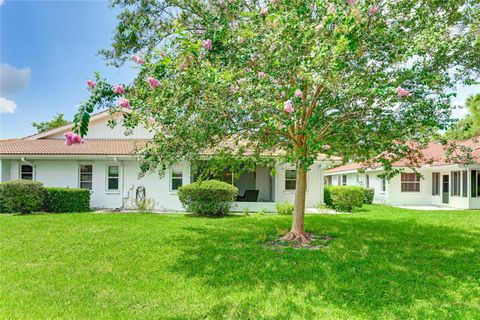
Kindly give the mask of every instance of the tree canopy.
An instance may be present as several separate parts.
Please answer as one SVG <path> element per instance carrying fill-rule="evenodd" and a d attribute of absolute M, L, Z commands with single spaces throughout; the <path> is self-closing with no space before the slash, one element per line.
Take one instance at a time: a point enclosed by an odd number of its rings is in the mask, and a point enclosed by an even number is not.
<path fill-rule="evenodd" d="M 126 114 L 124 123 L 128 128 L 141 124 L 154 133 L 154 140 L 140 152 L 144 171 L 184 160 L 195 161 L 202 151 L 214 147 L 221 154 L 250 155 L 258 156 L 280 149 L 286 152 L 282 159 L 297 166 L 296 208 L 292 232 L 297 236 L 303 233 L 306 173 L 319 154 L 338 155 L 361 161 L 378 160 L 390 171 L 392 161 L 412 154 L 406 141 L 426 142 L 434 131 L 445 129 L 449 121 L 451 89 L 459 82 L 470 83 L 478 77 L 480 65 L 479 16 L 479 0 L 438 1 L 382 0 L 282 0 L 260 1 L 228 0 L 167 0 L 163 1 L 117 0 L 112 4 L 123 8 L 111 50 L 102 51 L 112 64 L 119 66 L 129 59 L 136 63 L 139 69 L 137 78 L 120 93 L 98 76 L 89 101 L 83 104 L 75 118 L 76 131 L 83 136 L 87 132 L 89 115 L 96 106 L 120 106 L 130 108 L 131 112 Z"/>
<path fill-rule="evenodd" d="M 33 122 L 32 125 L 35 129 L 36 128 L 38 133 L 44 132 L 55 128 L 63 126 L 69 123 L 69 121 L 65 119 L 64 118 L 64 114 L 58 113 L 56 114 L 55 114 L 52 120 L 48 121 L 37 122 Z"/>
<path fill-rule="evenodd" d="M 454 123 L 445 133 L 444 138 L 451 140 L 463 140 L 478 137 L 480 136 L 480 94 L 476 94 L 467 98 L 465 105 L 469 111 L 468 115 Z"/>

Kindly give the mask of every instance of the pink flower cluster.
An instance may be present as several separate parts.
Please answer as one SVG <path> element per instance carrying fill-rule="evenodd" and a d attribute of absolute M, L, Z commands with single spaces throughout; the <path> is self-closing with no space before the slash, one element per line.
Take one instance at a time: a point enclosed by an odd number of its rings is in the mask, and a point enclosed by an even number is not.
<path fill-rule="evenodd" d="M 130 103 L 128 99 L 122 97 L 121 99 L 120 97 L 118 104 L 120 107 L 130 109 L 131 107 Z"/>
<path fill-rule="evenodd" d="M 268 13 L 268 7 L 262 7 L 260 11 L 261 14 L 263 15 L 267 15 Z"/>
<path fill-rule="evenodd" d="M 322 149 L 323 147 L 323 150 L 327 151 L 331 149 L 331 146 L 327 144 L 325 145 L 323 145 Z"/>
<path fill-rule="evenodd" d="M 113 93 L 116 94 L 118 94 L 123 95 L 125 92 L 123 85 L 119 84 L 115 84 L 113 89 Z"/>
<path fill-rule="evenodd" d="M 336 8 L 334 4 L 333 3 L 329 5 L 327 9 L 327 14 L 332 15 L 336 13 Z"/>
<path fill-rule="evenodd" d="M 143 65 L 145 62 L 141 54 L 139 53 L 135 54 L 133 54 L 130 58 L 132 61 L 138 64 Z"/>
<path fill-rule="evenodd" d="M 284 111 L 287 113 L 293 113 L 294 111 L 293 104 L 291 100 L 289 100 L 284 103 Z"/>
<path fill-rule="evenodd" d="M 160 81 L 157 79 L 152 77 L 148 77 L 147 80 L 148 83 L 151 89 L 156 89 L 154 88 L 160 87 Z"/>
<path fill-rule="evenodd" d="M 239 36 L 238 35 L 237 40 L 239 44 L 243 44 L 245 41 L 245 39 Z"/>
<path fill-rule="evenodd" d="M 203 47 L 208 50 L 212 50 L 213 48 L 213 44 L 211 39 L 206 39 L 208 40 L 204 40 L 203 43 Z"/>
<path fill-rule="evenodd" d="M 91 89 L 95 88 L 97 84 L 95 81 L 90 80 L 89 79 L 86 83 L 87 86 Z"/>
<path fill-rule="evenodd" d="M 240 88 L 238 85 L 234 85 L 232 84 L 229 88 L 229 92 L 234 93 L 238 92 Z"/>
<path fill-rule="evenodd" d="M 303 92 L 299 89 L 298 88 L 295 92 L 295 97 L 301 99 L 303 98 Z"/>
<path fill-rule="evenodd" d="M 258 73 L 258 77 L 262 79 L 266 78 L 266 73 L 261 71 L 259 72 Z"/>
<path fill-rule="evenodd" d="M 66 146 L 70 146 L 73 144 L 81 144 L 85 142 L 79 135 L 69 131 L 70 132 L 66 132 L 64 135 L 66 138 L 65 144 Z"/>
<path fill-rule="evenodd" d="M 368 13 L 371 17 L 372 16 L 379 12 L 380 8 L 377 6 L 373 6 L 369 9 Z"/>
<path fill-rule="evenodd" d="M 397 93 L 399 97 L 406 97 L 410 95 L 410 92 L 407 90 L 399 86 L 398 88 L 397 86 Z"/>
<path fill-rule="evenodd" d="M 354 5 L 356 2 L 356 0 L 347 0 L 347 4 L 350 5 Z"/>

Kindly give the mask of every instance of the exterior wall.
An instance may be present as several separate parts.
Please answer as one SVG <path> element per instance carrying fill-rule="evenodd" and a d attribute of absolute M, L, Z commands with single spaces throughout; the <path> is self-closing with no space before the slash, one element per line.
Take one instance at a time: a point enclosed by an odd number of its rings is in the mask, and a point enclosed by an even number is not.
<path fill-rule="evenodd" d="M 11 161 L 6 159 L 0 159 L 0 182 L 8 181 L 11 180 L 10 177 L 10 165 Z"/>
<path fill-rule="evenodd" d="M 122 115 L 116 115 L 115 118 L 118 122 L 114 128 L 110 128 L 107 124 L 107 120 L 98 120 L 94 122 L 89 125 L 89 130 L 85 138 L 88 139 L 149 139 L 153 137 L 153 134 L 149 132 L 143 127 L 139 126 L 132 130 L 130 134 L 126 135 L 126 131 L 122 124 Z M 50 139 L 65 139 L 63 133 L 48 138 Z"/>
<path fill-rule="evenodd" d="M 373 188 L 375 190 L 374 195 L 374 203 L 387 203 L 388 199 L 387 195 L 389 187 L 389 183 L 387 181 L 386 191 L 382 191 L 381 186 L 383 180 L 377 176 L 382 173 L 376 170 L 375 172 L 361 173 L 352 173 L 352 172 L 341 174 L 327 174 L 332 177 L 332 185 L 336 186 L 341 185 L 342 176 L 346 175 L 347 178 L 346 185 L 351 186 L 359 186 L 366 187 L 366 173 L 369 177 L 369 188 Z M 338 180 L 340 176 L 340 181 Z"/>

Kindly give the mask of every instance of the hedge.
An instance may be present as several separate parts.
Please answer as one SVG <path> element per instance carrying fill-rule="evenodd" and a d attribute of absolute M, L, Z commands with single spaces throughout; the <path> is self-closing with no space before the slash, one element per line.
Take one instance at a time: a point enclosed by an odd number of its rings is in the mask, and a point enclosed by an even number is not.
<path fill-rule="evenodd" d="M 278 214 L 283 215 L 293 215 L 294 209 L 294 205 L 288 202 L 283 202 L 285 203 L 276 203 L 276 209 Z"/>
<path fill-rule="evenodd" d="M 231 208 L 234 200 L 238 194 L 238 189 L 233 185 L 223 182 L 215 180 L 209 180 L 196 182 L 180 187 L 178 191 L 179 199 L 186 210 L 198 215 L 207 216 L 221 216 L 227 214 Z"/>
<path fill-rule="evenodd" d="M 63 188 L 49 187 L 45 189 L 45 195 L 44 210 L 47 212 L 85 212 L 90 211 L 90 191 L 86 189 L 70 188 Z"/>
<path fill-rule="evenodd" d="M 357 208 L 361 208 L 363 204 L 365 195 L 364 188 L 357 186 L 329 186 L 325 188 L 324 195 L 324 201 L 328 206 L 341 211 L 345 211 L 350 212 Z"/>
<path fill-rule="evenodd" d="M 367 204 L 372 204 L 373 202 L 374 197 L 375 193 L 375 189 L 371 188 L 364 188 L 364 203 Z"/>
<path fill-rule="evenodd" d="M 27 180 L 14 180 L 11 181 L 0 183 L 0 212 L 5 213 L 29 213 L 42 210 L 44 202 L 44 191 L 43 184 L 39 182 Z"/>

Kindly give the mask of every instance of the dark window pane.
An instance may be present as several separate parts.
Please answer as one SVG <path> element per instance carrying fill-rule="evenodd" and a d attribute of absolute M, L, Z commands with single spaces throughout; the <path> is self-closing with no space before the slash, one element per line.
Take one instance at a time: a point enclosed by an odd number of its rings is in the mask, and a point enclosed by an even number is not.
<path fill-rule="evenodd" d="M 288 179 L 296 179 L 296 171 L 294 170 L 286 170 L 285 173 L 285 178 Z"/>
<path fill-rule="evenodd" d="M 83 172 L 80 176 L 80 180 L 83 181 L 92 181 L 92 174 L 83 174 Z"/>
<path fill-rule="evenodd" d="M 92 188 L 92 183 L 90 182 L 80 182 L 80 188 L 85 189 L 87 189 L 91 190 Z"/>
<path fill-rule="evenodd" d="M 172 190 L 178 190 L 182 185 L 182 181 L 183 183 L 182 179 L 172 179 Z"/>
<path fill-rule="evenodd" d="M 172 177 L 181 178 L 182 178 L 182 172 L 180 171 L 178 172 L 172 172 Z"/>
<path fill-rule="evenodd" d="M 33 180 L 33 174 L 31 173 L 22 173 L 21 178 L 21 179 L 26 180 Z"/>
<path fill-rule="evenodd" d="M 22 173 L 33 173 L 33 167 L 29 165 L 22 165 L 21 168 Z"/>
<path fill-rule="evenodd" d="M 119 167 L 117 166 L 109 166 L 108 169 L 108 176 L 111 177 L 118 177 L 119 175 Z"/>
<path fill-rule="evenodd" d="M 108 190 L 118 190 L 119 183 L 118 178 L 109 178 L 108 181 Z"/>
<path fill-rule="evenodd" d="M 295 190 L 296 186 L 296 180 L 286 180 L 285 183 L 285 189 L 288 190 Z"/>
<path fill-rule="evenodd" d="M 81 173 L 91 173 L 93 172 L 93 168 L 92 165 L 80 165 L 80 169 Z"/>

